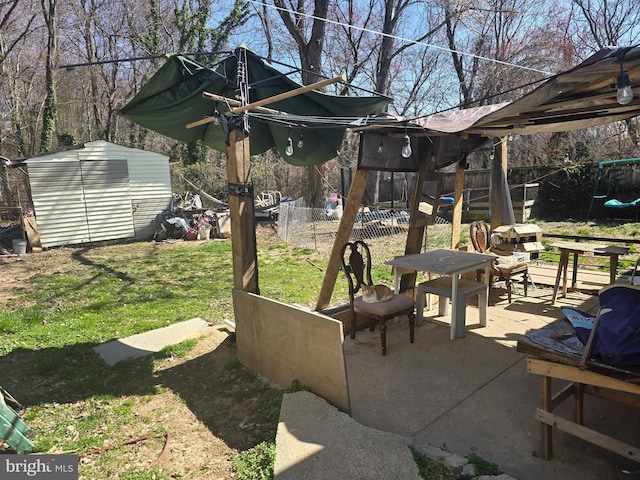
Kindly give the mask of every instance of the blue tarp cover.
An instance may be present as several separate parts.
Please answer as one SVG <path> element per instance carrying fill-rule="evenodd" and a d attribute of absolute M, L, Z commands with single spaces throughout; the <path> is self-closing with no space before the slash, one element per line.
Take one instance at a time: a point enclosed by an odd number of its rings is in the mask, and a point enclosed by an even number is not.
<path fill-rule="evenodd" d="M 600 320 L 596 332 L 596 336 L 593 344 L 592 355 L 600 358 L 604 363 L 620 367 L 640 365 L 640 287 L 627 285 L 612 285 L 602 289 L 599 293 Z M 563 313 L 574 327 L 578 338 L 586 345 L 595 319 L 593 315 L 579 310 L 562 307 Z"/>

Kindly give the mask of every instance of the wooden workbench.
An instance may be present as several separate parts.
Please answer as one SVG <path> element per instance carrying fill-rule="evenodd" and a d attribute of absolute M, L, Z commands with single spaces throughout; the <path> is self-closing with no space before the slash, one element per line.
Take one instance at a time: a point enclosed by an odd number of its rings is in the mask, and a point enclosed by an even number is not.
<path fill-rule="evenodd" d="M 629 249 L 625 247 L 610 246 L 597 244 L 578 242 L 556 242 L 551 245 L 560 250 L 560 257 L 554 289 L 552 297 L 552 305 L 556 300 L 561 277 L 563 277 L 562 297 L 566 297 L 567 292 L 571 290 L 583 290 L 576 287 L 577 282 L 578 262 L 579 255 L 609 256 L 610 262 L 610 270 L 609 284 L 615 283 L 619 256 L 627 254 Z M 571 287 L 567 287 L 567 274 L 569 255 L 573 253 L 573 266 Z M 597 289 L 591 289 L 592 292 L 597 292 Z"/>
<path fill-rule="evenodd" d="M 531 332 L 525 339 L 518 341 L 517 350 L 530 355 L 527 361 L 528 372 L 540 376 L 540 405 L 535 412 L 535 418 L 540 422 L 541 432 L 541 458 L 550 459 L 553 453 L 552 442 L 553 427 L 557 429 L 637 462 L 640 462 L 640 448 L 625 443 L 613 437 L 599 432 L 584 425 L 584 395 L 588 394 L 631 407 L 640 407 L 640 372 L 612 367 L 594 360 L 589 363 L 586 370 L 579 370 L 578 365 L 584 348 L 576 336 L 571 324 L 563 318 L 541 329 Z M 554 413 L 554 409 L 570 398 L 573 400 L 573 418 L 568 419 Z M 552 380 L 559 381 L 564 385 L 554 393 Z"/>

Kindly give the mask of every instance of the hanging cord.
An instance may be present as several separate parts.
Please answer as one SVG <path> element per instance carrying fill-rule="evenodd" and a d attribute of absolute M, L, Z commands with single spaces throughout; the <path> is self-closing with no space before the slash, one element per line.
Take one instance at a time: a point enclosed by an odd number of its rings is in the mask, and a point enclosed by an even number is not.
<path fill-rule="evenodd" d="M 164 433 L 162 434 L 141 436 L 124 442 L 118 445 L 113 445 L 87 452 L 79 456 L 80 459 L 88 456 L 101 453 L 110 450 L 114 449 L 120 446 L 124 446 L 137 443 L 148 439 L 164 437 L 165 441 L 163 448 L 161 452 L 155 461 L 149 466 L 149 471 L 153 469 L 161 460 L 166 452 L 167 451 L 170 437 L 168 433 Z"/>

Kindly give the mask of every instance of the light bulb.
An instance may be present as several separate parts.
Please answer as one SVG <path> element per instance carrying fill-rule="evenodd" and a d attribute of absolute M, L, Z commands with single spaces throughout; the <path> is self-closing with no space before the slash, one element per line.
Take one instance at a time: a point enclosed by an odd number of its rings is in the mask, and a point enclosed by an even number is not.
<path fill-rule="evenodd" d="M 408 135 L 405 135 L 401 152 L 402 157 L 407 158 L 409 158 L 412 154 L 411 144 L 410 139 Z"/>
<path fill-rule="evenodd" d="M 301 134 L 298 140 L 297 145 L 298 148 L 303 148 L 304 144 L 304 138 L 303 134 Z"/>
<path fill-rule="evenodd" d="M 633 100 L 633 93 L 630 86 L 630 83 L 628 74 L 622 71 L 617 78 L 617 87 L 618 85 L 617 94 L 617 100 L 621 105 L 625 105 L 629 103 Z"/>
<path fill-rule="evenodd" d="M 383 152 L 383 142 L 381 141 L 378 146 L 377 151 L 377 153 L 382 154 Z"/>
<path fill-rule="evenodd" d="M 287 140 L 287 145 L 285 151 L 286 155 L 288 156 L 292 156 L 294 152 L 293 148 L 292 139 L 289 137 Z"/>

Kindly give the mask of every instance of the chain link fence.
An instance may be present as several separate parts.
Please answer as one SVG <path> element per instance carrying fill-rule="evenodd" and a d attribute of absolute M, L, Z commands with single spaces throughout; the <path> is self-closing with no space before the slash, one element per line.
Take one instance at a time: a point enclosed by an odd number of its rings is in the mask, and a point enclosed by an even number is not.
<path fill-rule="evenodd" d="M 300 248 L 305 248 L 324 254 L 329 255 L 333 246 L 340 221 L 340 211 L 300 206 L 300 202 L 282 202 L 279 209 L 278 222 L 278 234 L 283 242 Z M 351 241 L 362 240 L 369 245 L 374 261 L 381 263 L 395 256 L 404 254 L 409 223 L 409 212 L 402 210 L 372 210 L 365 207 L 358 212 L 349 238 Z M 451 223 L 439 217 L 436 224 L 428 227 L 423 249 L 450 247 Z"/>

